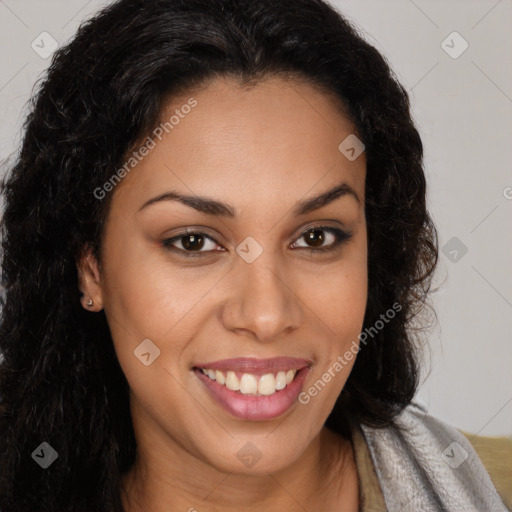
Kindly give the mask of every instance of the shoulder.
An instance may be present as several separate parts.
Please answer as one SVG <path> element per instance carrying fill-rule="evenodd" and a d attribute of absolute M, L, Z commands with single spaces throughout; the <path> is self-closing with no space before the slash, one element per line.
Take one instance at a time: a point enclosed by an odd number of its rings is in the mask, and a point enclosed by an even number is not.
<path fill-rule="evenodd" d="M 452 442 L 440 453 L 449 466 L 452 461 L 448 460 L 453 456 L 460 458 L 461 468 L 466 459 L 471 463 L 466 465 L 466 471 L 470 465 L 474 470 L 478 464 L 475 460 L 471 461 L 471 454 L 482 464 L 482 468 L 487 474 L 503 502 L 508 509 L 512 510 L 512 439 L 505 437 L 487 437 L 471 434 L 458 429 L 434 416 L 428 414 L 425 408 L 415 402 L 404 410 L 403 416 L 407 416 L 411 423 L 417 422 L 431 431 L 432 435 L 446 444 L 447 436 L 461 444 L 452 447 Z M 455 439 L 455 434 L 462 435 L 459 439 Z M 462 453 L 455 453 L 458 449 Z M 412 422 L 410 417 L 415 417 Z M 478 475 L 477 470 L 473 475 Z M 454 468 L 460 467 L 454 464 Z"/>
<path fill-rule="evenodd" d="M 506 490 L 511 488 L 510 461 L 504 448 L 508 446 L 509 440 L 489 438 L 477 439 L 473 436 L 472 443 L 460 430 L 432 415 L 420 404 L 413 402 L 402 411 L 391 426 L 383 428 L 374 428 L 361 425 L 386 502 L 398 510 L 406 503 L 411 506 L 408 510 L 423 510 L 441 503 L 449 510 L 458 509 L 498 510 L 502 511 L 512 509 Z M 473 446 L 473 441 L 480 451 Z"/>
<path fill-rule="evenodd" d="M 491 437 L 477 436 L 460 430 L 470 442 L 490 476 L 500 496 L 508 508 L 512 510 L 512 438 L 502 437 Z"/>

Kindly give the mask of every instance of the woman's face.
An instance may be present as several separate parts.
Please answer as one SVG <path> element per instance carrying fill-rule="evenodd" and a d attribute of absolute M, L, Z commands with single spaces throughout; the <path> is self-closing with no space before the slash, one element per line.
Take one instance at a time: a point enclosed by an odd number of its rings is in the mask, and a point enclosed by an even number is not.
<path fill-rule="evenodd" d="M 233 81 L 224 78 L 172 100 L 161 116 L 166 128 L 153 133 L 148 152 L 136 150 L 140 160 L 115 188 L 103 238 L 101 272 L 92 256 L 82 259 L 87 294 L 104 308 L 120 364 L 131 387 L 131 409 L 139 454 L 184 463 L 201 463 L 225 472 L 261 474 L 282 469 L 298 459 L 318 435 L 355 362 L 342 356 L 358 343 L 367 300 L 367 244 L 364 208 L 366 163 L 364 153 L 354 160 L 352 150 L 339 146 L 355 129 L 336 107 L 335 100 L 308 85 L 272 78 L 249 90 L 243 90 Z M 210 377 L 200 370 L 210 370 Z"/>

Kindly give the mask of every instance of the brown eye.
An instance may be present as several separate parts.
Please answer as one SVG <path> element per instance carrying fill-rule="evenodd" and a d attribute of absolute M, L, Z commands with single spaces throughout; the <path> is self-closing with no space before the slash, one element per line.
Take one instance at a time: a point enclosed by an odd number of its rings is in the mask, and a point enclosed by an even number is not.
<path fill-rule="evenodd" d="M 200 249 L 204 246 L 204 237 L 200 234 L 190 234 L 182 237 L 182 245 L 186 250 L 190 250 L 194 251 Z"/>
<path fill-rule="evenodd" d="M 305 249 L 309 249 L 313 252 L 317 252 L 319 253 L 335 249 L 344 242 L 348 240 L 352 237 L 352 234 L 333 227 L 321 226 L 310 228 L 303 232 L 297 240 L 304 240 L 307 245 L 299 245 L 297 241 L 293 244 L 293 248 Z"/>
<path fill-rule="evenodd" d="M 303 236 L 306 242 L 310 245 L 314 247 L 318 247 L 323 245 L 325 238 L 324 234 L 323 234 L 321 229 L 313 229 L 309 231 L 304 235 Z"/>
<path fill-rule="evenodd" d="M 190 231 L 165 240 L 161 243 L 164 247 L 171 251 L 180 253 L 184 255 L 193 257 L 207 255 L 204 253 L 209 253 L 220 250 L 215 247 L 220 247 L 213 238 L 206 234 L 201 232 L 192 232 Z"/>
<path fill-rule="evenodd" d="M 201 257 L 216 252 L 224 250 L 214 239 L 205 233 L 199 232 L 188 231 L 163 241 L 162 246 L 169 250 L 187 257 Z M 352 234 L 333 227 L 321 226 L 310 228 L 303 232 L 297 240 L 304 240 L 307 245 L 299 245 L 297 241 L 293 244 L 293 248 L 308 249 L 313 253 L 320 253 L 335 249 L 344 242 L 350 239 Z"/>

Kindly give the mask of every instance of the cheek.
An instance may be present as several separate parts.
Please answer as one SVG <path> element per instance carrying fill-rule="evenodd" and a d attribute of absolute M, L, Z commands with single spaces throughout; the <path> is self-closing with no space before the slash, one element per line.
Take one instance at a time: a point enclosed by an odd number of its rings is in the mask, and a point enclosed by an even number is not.
<path fill-rule="evenodd" d="M 104 307 L 117 356 L 126 374 L 135 369 L 140 370 L 140 363 L 134 353 L 142 342 L 148 339 L 157 346 L 160 351 L 159 357 L 155 362 L 155 366 L 175 367 L 186 344 L 200 324 L 201 320 L 198 315 L 204 314 L 204 296 L 218 284 L 220 274 L 211 267 L 185 267 L 167 254 L 165 248 L 158 246 L 148 247 L 148 241 L 135 238 L 121 243 L 110 239 L 104 258 Z M 122 249 L 130 246 L 130 250 Z"/>
<path fill-rule="evenodd" d="M 314 377 L 322 379 L 329 389 L 325 395 L 327 407 L 331 407 L 346 381 L 355 362 L 358 350 L 359 341 L 358 337 L 362 329 L 367 300 L 367 282 L 365 269 L 361 268 L 348 274 L 341 272 L 338 276 L 333 275 L 323 289 L 323 293 L 312 296 L 312 303 L 319 319 L 316 326 L 325 333 L 322 339 L 322 345 L 318 369 L 319 373 Z M 341 367 L 337 362 L 341 360 Z"/>
<path fill-rule="evenodd" d="M 172 272 L 165 259 L 165 251 L 157 243 L 148 241 L 141 233 L 131 230 L 127 223 L 114 218 L 108 226 L 104 248 L 104 270 L 103 291 L 106 312 L 117 322 L 122 322 L 125 330 L 138 337 L 148 335 L 151 326 L 166 324 L 168 330 L 172 325 L 173 317 L 179 315 L 181 301 L 179 295 L 180 282 L 176 272 Z"/>
<path fill-rule="evenodd" d="M 367 300 L 367 282 L 365 269 L 354 270 L 350 273 L 341 272 L 337 275 L 332 272 L 327 279 L 308 294 L 312 308 L 317 314 L 320 320 L 329 328 L 328 332 L 333 335 L 344 337 L 361 329 Z"/>
<path fill-rule="evenodd" d="M 140 364 L 134 356 L 134 351 L 144 340 L 149 339 L 160 345 L 161 335 L 170 330 L 182 312 L 181 302 L 173 289 L 177 288 L 172 281 L 162 279 L 162 265 L 148 257 L 148 242 L 141 237 L 129 232 L 128 227 L 112 222 L 106 234 L 103 255 L 103 290 L 104 308 L 118 358 L 124 369 L 129 370 L 136 363 Z"/>
<path fill-rule="evenodd" d="M 363 239 L 346 252 L 346 257 L 341 259 L 338 265 L 334 265 L 329 269 L 329 273 L 317 275 L 315 280 L 311 281 L 303 291 L 303 296 L 308 297 L 308 304 L 317 317 L 316 328 L 325 334 L 319 337 L 323 346 L 319 349 L 320 361 L 315 373 L 311 377 L 298 401 L 311 409 L 321 419 L 329 414 L 339 394 L 343 388 L 355 363 L 358 351 L 359 341 L 358 337 L 362 329 L 367 302 L 367 287 L 368 283 L 366 241 Z"/>
<path fill-rule="evenodd" d="M 359 334 L 362 328 L 367 302 L 368 284 L 367 255 L 365 239 L 364 238 L 351 246 L 337 264 L 329 265 L 326 269 L 315 272 L 315 276 L 309 275 L 302 285 L 302 297 L 307 298 L 307 304 L 316 315 L 319 321 L 327 327 L 326 332 L 332 343 L 340 348 Z"/>

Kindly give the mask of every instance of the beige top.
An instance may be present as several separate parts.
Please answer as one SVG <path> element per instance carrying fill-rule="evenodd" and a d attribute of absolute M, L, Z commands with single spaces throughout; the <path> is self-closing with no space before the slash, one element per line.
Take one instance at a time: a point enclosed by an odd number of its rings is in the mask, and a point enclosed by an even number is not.
<path fill-rule="evenodd" d="M 490 437 L 476 436 L 461 431 L 469 440 L 484 465 L 505 505 L 512 511 L 512 439 L 504 437 Z M 360 512 L 381 512 L 386 510 L 385 502 L 373 464 L 370 453 L 362 432 L 356 425 L 351 432 L 360 487 Z"/>

